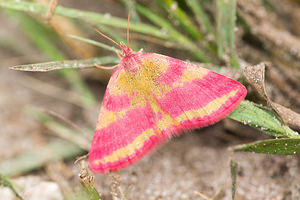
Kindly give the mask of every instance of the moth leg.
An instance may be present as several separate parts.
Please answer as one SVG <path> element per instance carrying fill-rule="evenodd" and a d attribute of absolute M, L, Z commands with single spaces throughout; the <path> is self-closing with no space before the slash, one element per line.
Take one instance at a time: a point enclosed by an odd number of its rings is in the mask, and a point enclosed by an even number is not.
<path fill-rule="evenodd" d="M 97 68 L 102 69 L 109 70 L 110 69 L 114 69 L 118 67 L 118 65 L 110 66 L 101 66 L 97 64 L 94 64 Z"/>

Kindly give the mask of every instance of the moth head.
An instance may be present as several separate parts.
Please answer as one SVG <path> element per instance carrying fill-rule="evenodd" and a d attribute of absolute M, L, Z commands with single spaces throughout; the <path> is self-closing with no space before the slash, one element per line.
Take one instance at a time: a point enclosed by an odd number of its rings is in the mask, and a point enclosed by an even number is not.
<path fill-rule="evenodd" d="M 130 46 L 128 46 L 122 42 L 121 41 L 120 46 L 122 50 L 122 54 L 124 57 L 130 55 L 134 52 L 133 50 L 128 47 Z"/>

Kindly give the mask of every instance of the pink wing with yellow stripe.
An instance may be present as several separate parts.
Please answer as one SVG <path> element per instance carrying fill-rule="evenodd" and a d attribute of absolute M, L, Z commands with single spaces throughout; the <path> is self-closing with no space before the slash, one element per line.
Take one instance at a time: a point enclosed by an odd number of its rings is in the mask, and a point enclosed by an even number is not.
<path fill-rule="evenodd" d="M 107 88 L 103 101 L 98 121 L 89 156 L 90 167 L 95 172 L 100 172 L 115 171 L 130 165 L 142 157 L 150 150 L 158 144 L 168 139 L 173 135 L 182 133 L 182 131 L 206 126 L 214 123 L 222 119 L 236 108 L 246 95 L 246 90 L 244 86 L 238 82 L 222 75 L 177 59 L 153 53 L 135 53 L 128 56 L 124 57 L 118 67 L 113 74 Z"/>

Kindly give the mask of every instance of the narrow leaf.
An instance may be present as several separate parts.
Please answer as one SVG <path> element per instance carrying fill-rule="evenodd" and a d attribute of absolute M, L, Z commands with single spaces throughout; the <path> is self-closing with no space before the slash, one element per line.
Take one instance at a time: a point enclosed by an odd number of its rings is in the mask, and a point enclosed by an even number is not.
<path fill-rule="evenodd" d="M 115 57 L 107 56 L 109 57 L 97 57 L 92 59 L 76 60 L 57 61 L 41 63 L 24 65 L 19 65 L 11 67 L 10 68 L 10 69 L 24 71 L 33 71 L 46 72 L 54 70 L 71 68 L 75 69 L 82 68 L 88 68 L 95 67 L 95 64 L 101 65 L 114 64 L 115 64 L 119 62 L 119 58 Z"/>
<path fill-rule="evenodd" d="M 20 174 L 25 173 L 30 171 L 41 167 L 48 163 L 59 160 L 64 159 L 71 158 L 81 154 L 85 152 L 74 144 L 65 140 L 59 139 L 55 139 L 51 141 L 46 145 L 38 147 L 33 147 L 33 149 L 29 151 L 23 153 L 13 158 L 3 161 L 1 161 L 0 166 L 0 170 L 3 175 L 7 176 L 11 176 Z"/>
<path fill-rule="evenodd" d="M 226 61 L 226 54 L 230 56 L 230 60 L 229 61 L 232 67 L 240 68 L 239 67 L 235 50 L 235 33 L 236 11 L 236 0 L 217 0 L 217 36 L 218 54 L 221 59 L 225 59 Z"/>
<path fill-rule="evenodd" d="M 189 0 L 185 2 L 189 5 L 189 6 L 196 16 L 197 21 L 203 26 L 205 30 L 208 34 L 212 34 L 215 38 L 215 31 L 210 21 L 208 16 L 205 12 L 203 6 L 202 7 L 203 1 L 201 0 Z"/>
<path fill-rule="evenodd" d="M 191 20 L 187 15 L 178 5 L 176 1 L 172 0 L 157 0 L 162 7 L 167 10 L 170 15 L 174 17 L 173 18 L 179 22 L 180 26 L 196 40 L 199 40 L 203 38 L 203 36 L 197 29 L 197 28 Z"/>
<path fill-rule="evenodd" d="M 167 31 L 167 34 L 170 35 L 170 39 L 178 43 L 182 48 L 186 49 L 192 53 L 195 57 L 203 62 L 210 62 L 211 59 L 207 56 L 205 52 L 198 48 L 190 39 L 183 35 L 179 32 L 166 20 L 148 8 L 138 4 L 136 4 L 136 10 L 143 15 L 152 22 L 157 25 L 161 27 L 163 31 L 164 30 Z"/>
<path fill-rule="evenodd" d="M 274 139 L 259 141 L 247 144 L 236 146 L 232 148 L 231 148 L 234 152 L 238 152 L 242 151 L 246 152 L 261 153 L 271 154 L 282 155 L 290 155 L 299 154 L 300 152 L 300 138 L 285 138 L 281 139 Z"/>
<path fill-rule="evenodd" d="M 183 45 L 187 44 L 187 46 L 190 42 L 189 43 L 188 38 L 185 37 L 179 32 L 165 19 L 159 15 L 148 8 L 139 4 L 136 4 L 135 6 L 136 10 L 153 23 L 163 28 L 171 35 L 179 42 L 183 43 Z"/>
<path fill-rule="evenodd" d="M 254 103 L 245 100 L 228 116 L 231 118 L 238 121 L 256 128 L 268 134 L 278 137 L 278 136 L 299 137 L 299 135 L 284 124 L 277 114 L 270 110 L 262 106 L 260 106 Z"/>

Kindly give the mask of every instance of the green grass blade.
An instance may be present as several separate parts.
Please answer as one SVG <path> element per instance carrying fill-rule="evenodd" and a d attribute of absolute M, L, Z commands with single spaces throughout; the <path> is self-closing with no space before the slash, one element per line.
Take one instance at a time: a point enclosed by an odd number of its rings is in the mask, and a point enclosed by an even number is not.
<path fill-rule="evenodd" d="M 136 4 L 135 6 L 136 10 L 149 20 L 155 24 L 167 30 L 172 37 L 172 40 L 174 40 L 181 44 L 181 45 L 186 46 L 184 45 L 188 46 L 190 45 L 190 41 L 179 32 L 166 20 L 160 16 L 158 15 L 148 8 L 139 4 Z"/>
<path fill-rule="evenodd" d="M 13 158 L 6 160 L 0 162 L 0 170 L 3 175 L 8 176 L 18 175 L 24 173 L 28 172 L 41 167 L 48 163 L 59 160 L 63 159 L 72 158 L 79 155 L 84 153 L 84 151 L 74 144 L 65 140 L 59 139 L 55 139 L 50 141 L 46 146 L 35 147 L 31 150 L 23 153 Z"/>
<path fill-rule="evenodd" d="M 192 42 L 194 45 L 195 41 L 193 40 L 198 40 L 202 42 L 203 44 L 201 45 L 205 56 L 209 54 L 207 53 L 211 53 L 215 56 L 217 56 L 217 50 L 214 44 L 205 40 L 204 36 L 202 34 L 194 24 L 193 22 L 183 10 L 178 6 L 176 1 L 172 0 L 157 0 L 160 5 L 168 11 L 171 16 L 180 23 L 181 27 L 188 33 L 191 35 L 193 42 Z"/>
<path fill-rule="evenodd" d="M 237 58 L 235 50 L 235 33 L 236 11 L 236 0 L 217 0 L 217 38 L 218 54 L 221 59 L 224 59 L 225 55 L 229 53 L 230 59 L 229 63 L 230 61 L 231 66 L 236 67 L 234 68 L 239 68 L 239 65 L 237 61 Z"/>
<path fill-rule="evenodd" d="M 176 42 L 185 49 L 191 52 L 192 55 L 203 62 L 211 62 L 210 58 L 201 50 L 189 39 L 176 30 L 168 21 L 163 18 L 152 11 L 150 9 L 138 4 L 136 4 L 136 10 L 140 13 L 145 17 L 155 24 L 159 26 L 163 29 L 168 29 L 166 30 L 170 33 L 167 34 L 171 37 L 168 39 Z"/>
<path fill-rule="evenodd" d="M 198 31 L 196 26 L 195 25 L 182 9 L 178 6 L 177 2 L 173 0 L 157 0 L 160 5 L 171 15 L 173 16 L 176 21 L 177 19 L 179 23 L 182 28 L 195 40 L 201 40 L 203 37 L 203 35 Z"/>
<path fill-rule="evenodd" d="M 295 137 L 299 137 L 298 133 L 295 132 L 283 123 L 276 113 L 263 107 L 251 102 L 247 101 L 244 100 L 229 116 L 231 118 L 235 120 L 251 126 L 256 128 L 266 133 L 277 137 L 282 136 Z"/>
<path fill-rule="evenodd" d="M 124 19 L 112 16 L 105 15 L 98 13 L 83 11 L 76 9 L 66 8 L 59 6 L 55 9 L 55 14 L 71 18 L 88 20 L 96 25 L 102 25 L 100 24 L 127 29 L 127 19 Z M 23 2 L 25 1 L 17 2 L 14 0 L 0 0 L 0 7 L 29 12 L 33 13 L 42 14 L 46 14 L 48 7 L 46 6 L 31 2 Z M 169 37 L 168 35 L 163 33 L 160 29 L 150 25 L 138 22 L 130 23 L 130 30 L 145 34 L 154 36 L 163 39 L 168 39 Z"/>
<path fill-rule="evenodd" d="M 268 154 L 285 155 L 290 155 L 299 154 L 300 152 L 300 138 L 284 138 L 282 139 L 274 139 L 259 141 L 247 144 L 236 146 L 231 148 L 234 152 L 238 152 L 243 151 L 243 152 L 264 153 Z"/>
<path fill-rule="evenodd" d="M 90 142 L 92 139 L 92 135 L 89 135 L 89 138 L 86 137 L 88 136 L 78 130 L 71 129 L 70 127 L 56 120 L 54 117 L 43 111 L 33 107 L 28 107 L 26 110 L 27 113 L 30 114 L 33 118 L 41 123 L 50 130 L 52 131 L 58 136 L 71 142 L 72 142 L 81 148 L 88 151 L 90 147 Z M 93 131 L 89 131 L 89 133 L 93 133 Z"/>
<path fill-rule="evenodd" d="M 55 61 L 51 62 L 39 63 L 33 64 L 19 65 L 11 67 L 10 68 L 10 69 L 24 71 L 48 72 L 49 71 L 61 69 L 66 69 L 71 68 L 75 69 L 90 68 L 95 67 L 95 64 L 101 65 L 114 64 L 112 65 L 119 63 L 120 59 L 118 57 L 108 56 L 106 57 L 98 57 L 90 59 L 76 60 Z"/>
<path fill-rule="evenodd" d="M 15 188 L 14 184 L 6 177 L 1 174 L 0 175 L 0 187 L 7 187 L 13 192 L 17 199 L 18 198 L 19 200 L 23 200 L 22 196 L 19 194 Z"/>
<path fill-rule="evenodd" d="M 189 0 L 185 2 L 189 5 L 189 6 L 191 10 L 192 10 L 196 17 L 196 19 L 199 23 L 203 25 L 205 32 L 212 35 L 215 37 L 216 37 L 216 34 L 214 28 L 209 19 L 208 15 L 206 14 L 202 5 L 203 4 L 203 0 Z"/>

